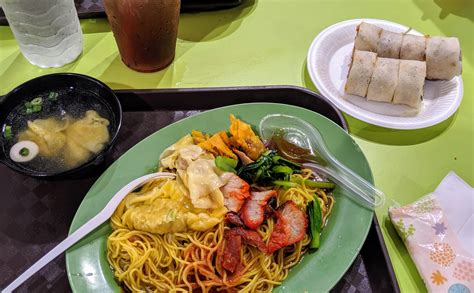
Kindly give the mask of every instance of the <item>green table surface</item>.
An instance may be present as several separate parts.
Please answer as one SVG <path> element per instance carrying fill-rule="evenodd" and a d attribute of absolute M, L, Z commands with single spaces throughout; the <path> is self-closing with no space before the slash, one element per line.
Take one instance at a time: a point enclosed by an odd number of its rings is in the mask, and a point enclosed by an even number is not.
<path fill-rule="evenodd" d="M 435 126 L 419 130 L 394 130 L 373 126 L 346 115 L 351 134 L 365 153 L 373 171 L 377 186 L 385 192 L 389 199 L 386 205 L 376 211 L 402 292 L 427 291 L 406 249 L 388 220 L 387 207 L 393 204 L 407 204 L 434 190 L 437 185 L 448 172 L 453 170 L 470 184 L 474 185 L 473 164 L 473 142 L 474 48 L 474 5 L 472 0 L 324 0 L 249 0 L 239 7 L 230 10 L 181 15 L 175 62 L 162 72 L 147 74 L 134 72 L 122 64 L 113 36 L 105 19 L 81 20 L 84 37 L 84 50 L 82 56 L 75 62 L 58 69 L 43 69 L 30 65 L 20 52 L 10 29 L 6 26 L 0 27 L 0 95 L 6 93 L 21 83 L 37 76 L 57 72 L 74 72 L 90 75 L 105 82 L 114 89 L 164 88 L 298 84 L 317 91 L 310 79 L 306 67 L 306 57 L 309 46 L 318 33 L 328 26 L 344 20 L 356 18 L 373 18 L 384 19 L 409 26 L 426 34 L 459 37 L 463 53 L 464 98 L 458 112 L 447 120 Z"/>

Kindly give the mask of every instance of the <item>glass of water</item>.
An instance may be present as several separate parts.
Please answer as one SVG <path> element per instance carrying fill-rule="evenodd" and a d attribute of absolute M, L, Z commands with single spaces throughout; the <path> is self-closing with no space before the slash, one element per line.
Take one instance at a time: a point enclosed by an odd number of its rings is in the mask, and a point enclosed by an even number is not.
<path fill-rule="evenodd" d="M 23 55 L 29 62 L 42 68 L 55 67 L 60 67 L 75 60 L 81 54 L 83 47 L 83 37 L 75 5 L 73 0 L 0 0 L 0 4 L 4 11 L 9 24 L 14 34 Z"/>

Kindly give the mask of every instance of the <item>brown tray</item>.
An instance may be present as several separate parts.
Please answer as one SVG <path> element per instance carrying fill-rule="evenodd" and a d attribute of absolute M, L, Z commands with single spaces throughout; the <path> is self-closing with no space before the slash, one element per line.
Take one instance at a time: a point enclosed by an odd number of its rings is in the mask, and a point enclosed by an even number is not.
<path fill-rule="evenodd" d="M 273 102 L 290 104 L 306 108 L 326 116 L 347 131 L 347 125 L 341 113 L 325 98 L 309 90 L 291 86 L 269 86 L 267 87 L 246 87 L 224 88 L 146 90 L 122 90 L 116 91 L 124 110 L 122 127 L 114 149 L 103 165 L 91 174 L 81 179 L 58 181 L 47 181 L 30 178 L 14 172 L 2 165 L 0 169 L 1 202 L 0 209 L 0 288 L 4 288 L 17 276 L 67 236 L 69 227 L 73 217 L 84 196 L 101 173 L 127 150 L 145 137 L 165 126 L 181 119 L 209 109 L 238 103 L 261 102 Z M 351 267 L 332 291 L 336 292 L 400 292 L 377 221 L 375 218 L 364 246 Z M 63 255 L 44 268 L 19 288 L 17 292 L 71 292 L 67 277 Z"/>
<path fill-rule="evenodd" d="M 242 2 L 242 0 L 182 0 L 181 5 L 181 12 L 191 12 L 212 10 L 223 9 L 234 7 L 240 5 Z M 79 18 L 102 18 L 106 17 L 103 5 L 102 0 L 74 0 L 78 14 Z M 8 25 L 6 18 L 3 11 L 0 6 L 0 25 Z"/>

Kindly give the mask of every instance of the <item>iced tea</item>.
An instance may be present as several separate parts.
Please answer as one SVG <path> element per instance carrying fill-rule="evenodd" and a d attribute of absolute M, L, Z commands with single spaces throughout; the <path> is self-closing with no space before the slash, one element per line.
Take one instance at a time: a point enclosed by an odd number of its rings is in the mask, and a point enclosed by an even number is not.
<path fill-rule="evenodd" d="M 170 64 L 174 60 L 179 19 L 180 5 L 181 0 L 104 0 L 105 7 L 108 19 L 115 37 L 122 60 L 127 66 L 137 71 L 144 72 L 151 72 L 161 70 Z"/>

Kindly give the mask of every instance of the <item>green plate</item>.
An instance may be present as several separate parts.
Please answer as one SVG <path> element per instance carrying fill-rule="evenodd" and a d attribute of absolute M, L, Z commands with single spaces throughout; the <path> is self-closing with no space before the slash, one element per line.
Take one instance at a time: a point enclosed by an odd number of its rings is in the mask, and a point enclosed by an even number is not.
<path fill-rule="evenodd" d="M 85 197 L 74 218 L 70 230 L 70 234 L 99 212 L 119 189 L 134 179 L 144 174 L 158 162 L 159 154 L 167 147 L 194 129 L 210 133 L 229 128 L 229 114 L 233 114 L 254 126 L 266 115 L 276 113 L 293 115 L 304 119 L 318 128 L 326 141 L 329 148 L 339 160 L 369 181 L 373 181 L 369 165 L 361 150 L 346 132 L 330 120 L 314 112 L 302 108 L 281 104 L 254 103 L 230 106 L 216 109 L 179 121 L 160 130 L 146 138 L 128 151 L 109 167 L 105 173 L 96 181 Z M 340 280 L 359 252 L 366 238 L 372 219 L 372 212 L 357 205 L 341 193 L 345 191 L 335 189 L 336 206 L 327 226 L 322 233 L 320 250 L 305 255 L 300 264 L 294 267 L 282 285 L 276 288 L 275 292 L 327 292 Z M 74 292 L 120 292 L 120 288 L 115 280 L 106 258 L 106 239 L 111 230 L 109 224 L 105 223 L 66 252 L 66 262 L 69 281 Z"/>

